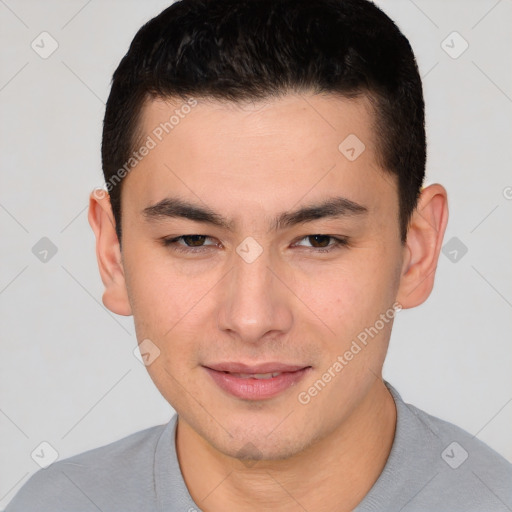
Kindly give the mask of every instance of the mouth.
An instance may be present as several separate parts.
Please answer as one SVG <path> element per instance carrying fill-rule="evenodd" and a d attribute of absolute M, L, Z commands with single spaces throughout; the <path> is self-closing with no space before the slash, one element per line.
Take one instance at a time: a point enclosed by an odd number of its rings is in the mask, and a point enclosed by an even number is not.
<path fill-rule="evenodd" d="M 244 379 L 251 378 L 258 379 L 262 379 L 264 380 L 276 377 L 282 374 L 282 372 L 253 374 L 249 373 L 245 374 L 246 373 L 240 373 L 224 372 L 222 373 L 227 373 L 235 377 L 241 378 Z"/>
<path fill-rule="evenodd" d="M 312 368 L 311 366 L 291 365 L 285 365 L 281 363 L 267 363 L 251 366 L 240 363 L 221 363 L 203 367 L 220 389 L 232 396 L 247 400 L 261 400 L 275 397 L 298 383 Z"/>

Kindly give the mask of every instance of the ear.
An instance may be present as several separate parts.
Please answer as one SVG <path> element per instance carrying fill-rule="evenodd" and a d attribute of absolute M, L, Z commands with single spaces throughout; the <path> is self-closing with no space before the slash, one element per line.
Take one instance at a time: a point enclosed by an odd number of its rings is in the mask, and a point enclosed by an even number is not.
<path fill-rule="evenodd" d="M 105 190 L 97 189 L 90 194 L 88 217 L 89 223 L 94 232 L 96 239 L 96 254 L 100 273 L 105 289 L 103 296 L 103 304 L 111 311 L 117 314 L 127 316 L 132 314 L 127 292 L 119 242 L 115 229 L 115 221 L 113 215 L 109 196 Z"/>
<path fill-rule="evenodd" d="M 433 184 L 421 190 L 417 206 L 410 220 L 404 252 L 404 257 L 397 299 L 404 309 L 420 305 L 428 298 L 433 288 L 435 273 L 448 219 L 447 193 L 444 187 L 438 184 Z"/>

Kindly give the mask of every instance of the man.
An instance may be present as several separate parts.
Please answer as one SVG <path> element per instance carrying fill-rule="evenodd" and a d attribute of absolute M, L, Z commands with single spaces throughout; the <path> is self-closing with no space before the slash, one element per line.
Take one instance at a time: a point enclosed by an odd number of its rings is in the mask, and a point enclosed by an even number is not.
<path fill-rule="evenodd" d="M 430 295 L 448 216 L 446 191 L 439 183 L 422 188 L 426 159 L 423 94 L 415 60 L 408 41 L 386 15 L 366 0 L 184 0 L 171 6 L 140 29 L 115 73 L 105 115 L 102 156 L 108 194 L 92 192 L 88 218 L 96 236 L 99 268 L 105 288 L 103 303 L 114 313 L 134 316 L 137 338 L 151 378 L 177 413 L 167 425 L 153 427 L 106 446 L 57 462 L 32 477 L 10 504 L 6 511 L 261 511 L 504 511 L 512 508 L 512 466 L 498 454 L 463 430 L 404 403 L 395 389 L 382 379 L 382 369 L 396 313 L 423 303 Z"/>

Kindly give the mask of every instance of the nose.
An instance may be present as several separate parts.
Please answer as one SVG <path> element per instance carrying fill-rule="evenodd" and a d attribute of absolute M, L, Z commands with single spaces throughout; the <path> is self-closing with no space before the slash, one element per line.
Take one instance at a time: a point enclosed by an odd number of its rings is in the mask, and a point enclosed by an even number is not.
<path fill-rule="evenodd" d="M 274 265 L 271 269 L 271 262 L 267 253 L 264 251 L 256 260 L 249 263 L 237 255 L 234 259 L 234 269 L 228 273 L 220 300 L 218 314 L 218 327 L 236 337 L 242 342 L 255 344 L 264 339 L 288 332 L 291 328 L 293 321 L 290 293 L 276 275 L 279 271 Z"/>

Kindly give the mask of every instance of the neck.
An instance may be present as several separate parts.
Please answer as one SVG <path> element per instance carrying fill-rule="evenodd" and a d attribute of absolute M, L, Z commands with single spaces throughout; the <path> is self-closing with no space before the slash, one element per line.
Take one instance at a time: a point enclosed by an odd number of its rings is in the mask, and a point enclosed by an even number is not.
<path fill-rule="evenodd" d="M 376 380 L 370 391 L 349 418 L 328 436 L 318 441 L 302 452 L 286 460 L 265 460 L 245 465 L 219 452 L 209 445 L 185 422 L 179 417 L 176 440 L 179 463 L 186 484 L 192 498 L 204 512 L 215 512 L 223 510 L 236 510 L 242 512 L 253 512 L 277 507 L 284 512 L 311 510 L 322 512 L 353 510 L 369 491 L 383 470 L 393 443 L 396 423 L 396 410 L 393 398 L 381 378 Z"/>

